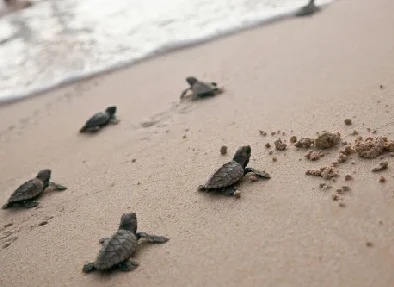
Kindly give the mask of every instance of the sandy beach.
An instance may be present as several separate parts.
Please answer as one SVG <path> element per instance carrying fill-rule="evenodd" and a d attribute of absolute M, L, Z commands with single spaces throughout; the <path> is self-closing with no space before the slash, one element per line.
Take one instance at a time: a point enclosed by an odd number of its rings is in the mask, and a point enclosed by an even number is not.
<path fill-rule="evenodd" d="M 385 154 L 389 169 L 375 174 L 371 170 L 381 159 L 363 159 L 354 154 L 338 167 L 340 175 L 330 191 L 319 188 L 324 179 L 304 175 L 307 169 L 318 169 L 336 160 L 341 146 L 330 149 L 329 154 L 317 161 L 307 161 L 304 150 L 298 150 L 289 143 L 290 136 L 311 137 L 323 130 L 341 133 L 343 140 L 354 142 L 353 129 L 361 136 L 385 136 L 394 140 L 394 39 L 392 35 L 394 2 L 389 0 L 347 0 L 334 3 L 312 17 L 286 20 L 250 30 L 198 46 L 160 56 L 125 69 L 84 81 L 15 103 L 0 106 L 0 201 L 2 206 L 20 184 L 36 175 L 40 169 L 52 169 L 52 180 L 68 187 L 65 192 L 46 192 L 39 200 L 39 208 L 0 210 L 0 286 L 223 286 L 392 286 L 394 249 L 394 158 Z M 95 259 L 100 247 L 98 240 L 115 232 L 123 212 L 137 212 L 139 230 L 169 237 L 170 241 L 163 245 L 142 245 L 134 259 L 141 265 L 131 273 L 114 272 L 106 275 L 81 273 L 82 265 Z M 249 166 L 270 172 L 272 179 L 252 182 L 245 177 L 240 186 L 241 198 L 199 193 L 195 190 L 221 165 L 230 160 L 238 146 L 251 144 L 252 154 Z M 203 101 L 179 103 L 179 94 L 186 86 L 185 77 L 190 75 L 209 81 L 215 81 L 226 88 L 225 94 Z M 117 105 L 120 123 L 92 135 L 79 134 L 79 128 L 93 114 L 112 105 Z M 288 145 L 287 151 L 275 151 L 270 155 L 265 143 L 272 144 L 278 137 L 270 134 L 278 129 Z M 343 208 L 331 196 L 342 185 L 350 186 L 351 192 L 343 196 Z M 228 146 L 228 154 L 223 156 L 219 153 L 222 145 Z M 352 174 L 353 180 L 345 183 L 344 174 Z M 351 127 L 344 124 L 345 118 L 353 119 Z M 386 182 L 379 182 L 380 176 L 385 176 Z M 267 131 L 268 135 L 260 135 L 259 130 Z"/>

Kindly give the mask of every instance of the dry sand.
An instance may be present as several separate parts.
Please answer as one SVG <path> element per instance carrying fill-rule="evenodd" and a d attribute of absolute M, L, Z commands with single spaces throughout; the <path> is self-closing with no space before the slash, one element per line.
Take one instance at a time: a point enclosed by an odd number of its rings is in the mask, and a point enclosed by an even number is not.
<path fill-rule="evenodd" d="M 370 160 L 354 157 L 338 167 L 341 175 L 331 190 L 320 190 L 321 178 L 305 176 L 305 170 L 325 166 L 337 158 L 339 147 L 317 162 L 303 161 L 304 150 L 297 151 L 288 141 L 290 136 L 309 137 L 322 130 L 339 131 L 350 141 L 356 137 L 346 135 L 355 129 L 362 135 L 369 135 L 368 128 L 393 138 L 394 70 L 394 40 L 392 36 L 394 3 L 390 0 L 341 0 L 311 18 L 288 20 L 248 31 L 200 46 L 176 52 L 115 72 L 0 108 L 0 203 L 4 203 L 15 188 L 43 168 L 52 168 L 53 180 L 69 187 L 62 193 L 48 193 L 41 197 L 39 209 L 0 210 L 0 244 L 10 246 L 0 249 L 0 286 L 340 286 L 392 286 L 394 281 L 393 265 L 394 247 L 393 158 L 388 158 L 390 168 L 375 175 L 371 170 L 381 159 Z M 94 259 L 99 249 L 98 240 L 116 230 L 121 214 L 128 211 L 137 212 L 140 230 L 170 237 L 168 244 L 143 247 L 135 258 L 141 266 L 132 273 L 115 272 L 106 276 L 80 273 L 83 264 Z M 271 180 L 258 182 L 242 181 L 242 199 L 196 193 L 196 188 L 242 144 L 251 144 L 252 150 L 251 167 L 265 169 L 272 174 Z M 188 75 L 195 75 L 205 80 L 216 81 L 226 87 L 227 93 L 205 101 L 176 105 L 180 92 L 187 86 L 183 79 Z M 118 106 L 119 125 L 90 136 L 77 134 L 81 124 L 93 113 L 113 104 Z M 272 152 L 279 160 L 273 163 L 264 144 L 276 140 L 277 136 L 261 136 L 258 130 L 273 131 L 286 131 L 288 150 Z M 352 174 L 351 191 L 343 196 L 342 209 L 332 198 L 332 191 L 345 184 L 344 174 Z M 228 145 L 228 155 L 220 155 L 221 145 Z M 140 124 L 148 120 L 157 123 L 144 129 Z M 345 118 L 352 118 L 352 127 L 344 124 Z M 388 180 L 384 183 L 378 182 L 381 175 Z M 39 226 L 44 219 L 48 224 Z"/>

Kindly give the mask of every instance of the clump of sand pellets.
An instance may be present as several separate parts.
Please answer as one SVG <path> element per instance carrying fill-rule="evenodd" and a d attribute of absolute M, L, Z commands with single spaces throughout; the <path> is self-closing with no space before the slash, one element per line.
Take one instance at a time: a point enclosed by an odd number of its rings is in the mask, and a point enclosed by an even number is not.
<path fill-rule="evenodd" d="M 309 150 L 305 155 L 306 158 L 312 161 L 315 161 L 319 159 L 324 156 L 324 153 L 321 151 L 319 151 Z"/>
<path fill-rule="evenodd" d="M 309 147 L 313 146 L 318 149 L 327 149 L 332 147 L 338 144 L 340 140 L 340 134 L 338 133 L 333 133 L 325 131 L 323 131 L 317 133 L 317 137 L 315 139 L 311 138 L 302 138 L 297 142 L 296 142 L 295 146 L 299 148 L 309 148 Z"/>
<path fill-rule="evenodd" d="M 274 142 L 274 144 L 276 148 L 276 150 L 280 151 L 284 151 L 286 149 L 287 145 L 285 143 L 284 144 L 280 138 L 278 139 Z"/>
<path fill-rule="evenodd" d="M 340 133 L 336 133 L 336 134 L 330 132 L 324 131 L 320 133 L 317 133 L 317 137 L 314 142 L 314 146 L 317 148 L 321 149 L 325 149 L 330 148 L 338 144 L 340 140 Z"/>
<path fill-rule="evenodd" d="M 357 152 L 358 156 L 371 159 L 377 157 L 382 154 L 385 148 L 385 141 L 382 137 L 378 137 L 374 138 L 370 137 L 364 140 L 364 141 L 360 138 L 356 139 L 356 143 L 353 147 L 353 149 Z"/>
<path fill-rule="evenodd" d="M 321 176 L 323 179 L 328 180 L 333 178 L 339 176 L 339 172 L 338 171 L 334 166 L 330 165 L 329 166 L 323 167 L 319 169 L 315 170 L 308 170 L 306 171 L 306 175 L 317 176 Z"/>

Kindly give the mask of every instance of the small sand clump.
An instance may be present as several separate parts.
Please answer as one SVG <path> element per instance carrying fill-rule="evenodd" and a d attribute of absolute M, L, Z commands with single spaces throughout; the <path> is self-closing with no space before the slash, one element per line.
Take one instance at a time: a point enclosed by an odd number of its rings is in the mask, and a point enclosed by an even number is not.
<path fill-rule="evenodd" d="M 221 155 L 226 155 L 228 150 L 228 147 L 224 145 L 223 145 L 220 150 Z"/>
<path fill-rule="evenodd" d="M 343 163 L 347 161 L 347 157 L 344 153 L 340 152 L 338 158 L 338 163 Z"/>
<path fill-rule="evenodd" d="M 320 183 L 319 187 L 322 189 L 327 190 L 332 188 L 332 186 L 325 183 Z"/>
<path fill-rule="evenodd" d="M 375 138 L 367 138 L 363 143 L 362 139 L 357 139 L 355 144 L 352 148 L 357 152 L 360 157 L 368 158 L 370 159 L 375 158 L 382 154 L 385 147 L 385 142 L 383 138 L 382 137 L 379 137 Z"/>
<path fill-rule="evenodd" d="M 381 162 L 372 169 L 373 172 L 375 172 L 387 169 L 388 167 L 388 161 L 383 161 L 385 162 Z"/>
<path fill-rule="evenodd" d="M 295 144 L 297 141 L 297 137 L 296 136 L 292 136 L 291 138 L 290 136 L 290 143 Z"/>
<path fill-rule="evenodd" d="M 351 146 L 352 145 L 346 145 L 340 152 L 345 154 L 346 155 L 351 155 L 354 151 Z"/>
<path fill-rule="evenodd" d="M 321 170 L 307 170 L 305 174 L 307 175 L 316 176 L 321 176 L 321 172 L 322 174 Z"/>
<path fill-rule="evenodd" d="M 323 167 L 321 170 L 321 175 L 323 178 L 324 179 L 328 180 L 333 178 L 339 176 L 338 170 L 334 167 L 332 166 L 326 166 L 328 167 Z"/>
<path fill-rule="evenodd" d="M 276 133 L 277 132 L 271 132 L 271 136 L 274 136 Z"/>
<path fill-rule="evenodd" d="M 344 120 L 345 124 L 346 125 L 351 125 L 352 123 L 351 119 L 346 119 Z"/>
<path fill-rule="evenodd" d="M 250 177 L 249 175 L 249 180 L 252 182 L 257 182 L 258 180 L 257 176 L 253 175 L 251 175 Z"/>
<path fill-rule="evenodd" d="M 379 180 L 381 183 L 386 182 L 386 178 L 383 176 L 381 176 Z"/>
<path fill-rule="evenodd" d="M 351 134 L 351 135 L 355 136 L 359 134 L 357 130 L 353 130 Z"/>
<path fill-rule="evenodd" d="M 278 158 L 274 157 L 272 158 L 273 162 L 276 162 L 278 160 L 276 159 Z"/>
<path fill-rule="evenodd" d="M 268 134 L 264 131 L 261 130 L 259 131 L 260 135 L 265 136 Z"/>
<path fill-rule="evenodd" d="M 346 204 L 342 202 L 341 201 L 338 205 L 338 206 L 343 208 L 346 207 Z"/>
<path fill-rule="evenodd" d="M 237 189 L 234 193 L 234 197 L 236 198 L 240 198 L 241 196 L 241 192 L 238 190 Z"/>
<path fill-rule="evenodd" d="M 348 174 L 346 175 L 345 176 L 345 181 L 351 181 L 353 179 L 352 175 Z"/>
<path fill-rule="evenodd" d="M 308 148 L 314 144 L 314 140 L 310 138 L 302 138 L 297 142 L 296 142 L 295 146 L 301 148 Z"/>
<path fill-rule="evenodd" d="M 271 144 L 270 143 L 266 143 L 265 146 L 268 150 L 269 149 L 271 148 Z"/>
<path fill-rule="evenodd" d="M 317 151 L 309 150 L 305 155 L 306 158 L 312 161 L 314 161 L 319 159 L 324 156 L 324 153 L 321 151 Z"/>
<path fill-rule="evenodd" d="M 338 144 L 340 140 L 340 135 L 341 134 L 337 133 L 336 134 L 325 131 L 324 131 L 320 133 L 317 133 L 317 138 L 316 138 L 314 143 L 315 147 L 321 149 L 325 149 L 330 148 Z"/>
<path fill-rule="evenodd" d="M 320 176 L 324 179 L 327 180 L 332 179 L 335 177 L 339 176 L 338 170 L 336 169 L 331 165 L 327 166 L 317 170 L 307 170 L 305 174 L 307 175 L 316 176 Z"/>
<path fill-rule="evenodd" d="M 283 143 L 281 139 L 277 139 L 274 143 L 276 148 L 276 150 L 280 151 L 284 151 L 286 149 L 287 145 Z"/>

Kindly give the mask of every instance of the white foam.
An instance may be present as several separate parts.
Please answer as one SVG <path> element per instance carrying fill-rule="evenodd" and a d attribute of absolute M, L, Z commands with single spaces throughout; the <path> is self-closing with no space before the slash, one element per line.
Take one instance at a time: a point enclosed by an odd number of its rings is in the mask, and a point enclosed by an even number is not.
<path fill-rule="evenodd" d="M 0 102 L 9 101 L 40 93 L 58 86 L 114 69 L 120 68 L 156 54 L 210 40 L 231 33 L 290 15 L 308 1 L 302 0 L 145 0 L 111 0 L 69 0 L 57 1 L 37 2 L 36 6 L 0 19 Z M 331 2 L 331 0 L 316 1 L 320 5 Z"/>

